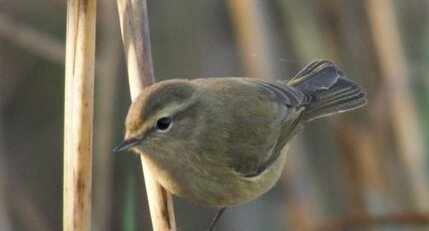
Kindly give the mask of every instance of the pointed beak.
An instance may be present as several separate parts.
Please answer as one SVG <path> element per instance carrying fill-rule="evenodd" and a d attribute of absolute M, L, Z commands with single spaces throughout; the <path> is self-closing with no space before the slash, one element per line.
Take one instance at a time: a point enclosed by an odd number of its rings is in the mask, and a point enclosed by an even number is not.
<path fill-rule="evenodd" d="M 134 146 L 139 144 L 143 139 L 143 137 L 139 136 L 135 136 L 137 137 L 132 137 L 123 141 L 111 151 L 113 151 L 113 153 L 117 153 L 128 149 Z"/>

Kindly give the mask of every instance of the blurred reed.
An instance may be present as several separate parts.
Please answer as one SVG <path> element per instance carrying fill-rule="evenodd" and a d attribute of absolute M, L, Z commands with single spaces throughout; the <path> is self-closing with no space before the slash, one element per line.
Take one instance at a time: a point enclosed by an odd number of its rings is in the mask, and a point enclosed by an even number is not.
<path fill-rule="evenodd" d="M 64 56 L 65 54 L 64 43 L 58 39 L 46 33 L 40 31 L 29 25 L 19 22 L 12 17 L 4 13 L 0 13 L 0 37 L 9 41 L 37 55 L 50 60 L 56 63 L 63 65 L 64 63 Z"/>
<path fill-rule="evenodd" d="M 257 0 L 249 0 L 245 1 L 239 0 L 228 0 L 228 9 L 230 13 L 231 21 L 239 50 L 239 55 L 242 62 L 242 68 L 245 70 L 246 76 L 260 78 L 269 80 L 273 78 L 274 74 L 274 70 L 272 52 L 272 41 L 270 30 L 270 25 L 268 19 L 268 13 L 266 9 L 266 5 L 262 2 Z"/>
<path fill-rule="evenodd" d="M 409 193 L 414 194 L 411 206 L 420 209 L 429 209 L 429 191 L 425 166 L 424 150 L 422 136 L 418 122 L 417 111 L 413 94 L 412 95 L 408 66 L 402 44 L 396 16 L 392 1 L 383 0 L 379 1 L 371 1 L 367 0 L 366 4 L 369 20 L 369 25 L 372 30 L 373 39 L 378 57 L 382 82 L 385 87 L 386 102 L 389 106 L 390 112 L 392 119 L 392 125 L 400 161 L 407 175 L 407 182 L 409 182 Z"/>

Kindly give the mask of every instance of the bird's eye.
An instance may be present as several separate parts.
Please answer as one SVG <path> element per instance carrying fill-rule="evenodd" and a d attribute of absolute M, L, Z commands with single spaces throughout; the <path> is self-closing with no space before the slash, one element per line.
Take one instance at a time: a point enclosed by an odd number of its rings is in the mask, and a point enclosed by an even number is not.
<path fill-rule="evenodd" d="M 156 123 L 156 128 L 162 131 L 164 131 L 168 129 L 171 125 L 172 124 L 172 120 L 171 117 L 162 117 L 158 119 Z"/>

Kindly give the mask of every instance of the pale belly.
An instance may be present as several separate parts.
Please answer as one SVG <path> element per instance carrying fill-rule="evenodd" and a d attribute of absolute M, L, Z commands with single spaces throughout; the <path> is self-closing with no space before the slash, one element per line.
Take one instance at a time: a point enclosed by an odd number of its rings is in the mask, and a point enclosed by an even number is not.
<path fill-rule="evenodd" d="M 182 171 L 178 170 L 173 173 L 161 168 L 148 158 L 146 162 L 156 180 L 165 188 L 172 193 L 203 206 L 214 207 L 230 207 L 254 199 L 267 191 L 275 185 L 281 175 L 286 158 L 286 145 L 276 162 L 259 175 L 254 177 L 246 177 L 233 171 L 224 171 L 221 175 L 218 170 L 213 175 L 208 168 L 204 173 L 200 171 L 196 172 L 190 167 Z"/>

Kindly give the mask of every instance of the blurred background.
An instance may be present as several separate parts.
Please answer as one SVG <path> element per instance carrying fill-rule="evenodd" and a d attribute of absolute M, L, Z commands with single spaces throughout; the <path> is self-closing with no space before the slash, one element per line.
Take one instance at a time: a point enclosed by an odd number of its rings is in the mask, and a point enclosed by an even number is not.
<path fill-rule="evenodd" d="M 291 144 L 283 177 L 273 189 L 263 196 L 253 201 L 227 210 L 216 230 L 429 230 L 429 161 L 429 1 L 417 0 L 267 0 L 229 0 L 223 1 L 201 0 L 148 0 L 148 5 L 155 76 L 157 81 L 173 78 L 192 78 L 214 76 L 244 76 L 267 79 L 288 79 L 313 59 L 328 59 L 338 64 L 351 79 L 363 86 L 368 96 L 368 104 L 359 110 L 312 122 Z M 61 230 L 62 215 L 64 62 L 66 17 L 66 0 L 26 0 L 14 1 L 0 0 L 0 230 Z M 151 230 L 150 220 L 139 157 L 131 154 L 112 155 L 111 150 L 123 138 L 123 123 L 130 101 L 124 53 L 122 48 L 116 1 L 98 0 L 94 133 L 92 230 Z M 178 230 L 205 230 L 216 210 L 200 207 L 175 197 L 175 207 Z"/>

